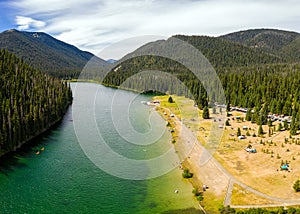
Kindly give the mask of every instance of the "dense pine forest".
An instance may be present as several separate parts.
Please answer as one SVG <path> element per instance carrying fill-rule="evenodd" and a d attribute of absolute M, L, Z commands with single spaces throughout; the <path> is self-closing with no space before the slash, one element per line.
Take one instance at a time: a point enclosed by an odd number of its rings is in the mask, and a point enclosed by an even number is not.
<path fill-rule="evenodd" d="M 61 119 L 72 100 L 72 95 L 70 87 L 62 81 L 36 71 L 14 55 L 5 50 L 0 50 L 0 125 L 0 155 L 14 150 L 33 137 L 42 132 Z"/>
<path fill-rule="evenodd" d="M 67 79 L 78 77 L 80 73 L 88 61 L 89 62 L 92 58 L 94 65 L 100 67 L 106 64 L 105 61 L 95 56 L 91 53 L 83 51 L 72 45 L 60 41 L 45 33 L 39 32 L 27 32 L 15 30 L 8 30 L 0 33 L 0 49 L 4 49 L 14 54 L 28 64 L 41 72 L 46 73 L 50 76 Z"/>
<path fill-rule="evenodd" d="M 253 29 L 251 30 L 241 31 L 228 34 L 221 37 L 221 38 L 239 43 L 245 46 L 264 51 L 265 52 L 285 58 L 286 61 L 293 62 L 299 62 L 300 54 L 300 40 L 299 33 L 293 32 L 284 31 L 273 29 Z"/>
<path fill-rule="evenodd" d="M 275 51 L 277 46 L 269 49 L 274 51 L 271 53 L 261 48 L 248 47 L 241 43 L 222 38 L 218 38 L 198 36 L 187 36 L 177 35 L 176 37 L 191 44 L 202 52 L 212 65 L 216 71 L 222 83 L 226 96 L 227 104 L 247 108 L 256 112 L 248 116 L 250 120 L 259 124 L 267 124 L 267 113 L 288 115 L 293 116 L 293 120 L 291 124 L 291 134 L 295 134 L 300 128 L 300 91 L 299 87 L 300 83 L 300 57 L 296 54 L 291 57 L 283 54 L 286 51 L 290 53 L 289 46 L 299 39 L 299 33 L 297 37 L 293 36 L 289 44 L 286 41 L 285 46 L 281 45 L 283 51 Z M 161 76 L 154 73 L 147 73 L 147 77 L 142 78 L 137 75 L 136 80 L 125 84 L 125 87 L 137 90 L 143 90 L 143 86 L 146 85 L 150 88 L 158 87 L 163 92 L 185 96 L 194 98 L 200 109 L 202 109 L 206 106 L 212 107 L 215 101 L 214 97 L 208 97 L 206 91 L 200 81 L 196 78 L 194 74 L 180 64 L 174 61 L 160 57 L 150 56 L 138 56 L 125 61 L 115 67 L 104 79 L 103 83 L 107 85 L 118 86 L 122 84 L 127 78 L 144 70 L 160 70 L 171 74 L 184 83 L 189 90 L 183 89 L 181 85 L 166 75 Z M 155 48 L 156 43 L 152 43 L 140 48 Z M 272 41 L 275 45 L 279 42 Z"/>

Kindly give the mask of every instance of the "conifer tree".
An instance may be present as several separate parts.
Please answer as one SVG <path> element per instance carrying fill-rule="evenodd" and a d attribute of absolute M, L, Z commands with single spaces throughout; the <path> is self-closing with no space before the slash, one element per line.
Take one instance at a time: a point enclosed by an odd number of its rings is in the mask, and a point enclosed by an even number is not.
<path fill-rule="evenodd" d="M 251 121 L 252 116 L 251 109 L 248 109 L 246 113 L 246 119 L 245 117 L 246 121 Z"/>
<path fill-rule="evenodd" d="M 259 126 L 258 132 L 258 136 L 260 136 L 264 134 L 264 133 L 261 123 Z"/>
<path fill-rule="evenodd" d="M 72 100 L 72 94 L 68 85 L 60 80 L 50 77 L 35 70 L 20 60 L 14 55 L 4 50 L 0 50 L 0 120 L 0 155 L 13 150 L 31 138 L 49 127 L 62 118 Z"/>
<path fill-rule="evenodd" d="M 203 110 L 203 111 L 202 115 L 203 119 L 209 119 L 209 110 L 207 106 L 205 106 Z"/>

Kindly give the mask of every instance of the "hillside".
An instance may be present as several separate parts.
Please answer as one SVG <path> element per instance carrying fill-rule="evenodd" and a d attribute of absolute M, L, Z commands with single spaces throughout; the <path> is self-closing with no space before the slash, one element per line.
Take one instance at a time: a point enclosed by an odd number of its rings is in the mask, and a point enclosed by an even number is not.
<path fill-rule="evenodd" d="M 46 130 L 55 123 L 62 118 L 72 100 L 72 95 L 71 90 L 67 85 L 60 80 L 41 73 L 35 70 L 16 57 L 16 56 L 4 50 L 0 50 L 0 120 L 0 155 L 14 150 L 33 137 Z"/>
<path fill-rule="evenodd" d="M 241 44 L 220 38 L 211 37 L 203 36 L 191 36 L 177 35 L 174 37 L 187 42 L 195 47 L 208 59 L 215 69 L 219 70 L 223 70 L 225 68 L 229 67 L 252 66 L 250 65 L 267 64 L 285 62 L 284 58 L 273 55 L 260 50 L 253 49 L 249 47 L 246 47 Z"/>
<path fill-rule="evenodd" d="M 5 49 L 12 53 L 16 54 L 20 58 L 30 65 L 37 69 L 42 71 L 52 76 L 63 78 L 72 78 L 77 76 L 89 60 L 93 57 L 93 61 L 100 67 L 107 63 L 103 60 L 96 57 L 92 54 L 88 52 L 82 51 L 74 46 L 68 44 L 58 40 L 44 33 L 38 32 L 25 32 L 14 30 L 9 30 L 4 32 L 0 33 L 0 49 Z"/>
<path fill-rule="evenodd" d="M 220 37 L 220 38 L 236 42 L 241 44 L 255 49 L 264 51 L 275 55 L 281 57 L 285 58 L 291 62 L 300 62 L 300 33 L 279 30 L 273 29 L 252 29 L 254 30 L 249 30 L 236 32 L 225 35 Z"/>
<path fill-rule="evenodd" d="M 300 115 L 296 114 L 300 106 L 298 85 L 300 81 L 299 71 L 300 67 L 300 63 L 290 63 L 289 55 L 276 55 L 263 50 L 245 46 L 241 43 L 227 40 L 228 39 L 200 36 L 190 36 L 176 35 L 175 37 L 188 42 L 202 52 L 212 65 L 216 71 L 223 86 L 227 102 L 233 105 L 253 109 L 257 112 L 253 116 L 253 122 L 260 124 L 266 124 L 267 120 L 257 113 L 261 111 L 287 115 L 294 115 L 295 121 L 292 123 L 293 133 L 300 128 Z M 155 89 L 161 92 L 189 97 L 194 99 L 200 109 L 208 105 L 213 106 L 213 103 L 218 100 L 218 88 L 215 81 L 208 80 L 207 87 L 203 87 L 204 81 L 200 82 L 198 78 L 180 63 L 158 56 L 152 56 L 146 54 L 157 50 L 161 50 L 173 55 L 184 53 L 186 47 L 175 45 L 168 46 L 167 43 L 172 44 L 172 37 L 171 39 L 158 41 L 146 44 L 135 51 L 129 54 L 120 60 L 121 64 L 117 65 L 106 77 L 102 82 L 107 85 L 120 86 L 133 89 L 139 91 Z M 166 72 L 166 75 L 162 75 L 156 72 L 151 72 L 140 74 L 137 73 L 147 70 L 157 70 Z M 197 60 L 193 54 L 189 56 L 179 56 L 179 58 Z M 210 98 L 206 92 L 208 87 L 212 92 Z M 125 85 L 121 85 L 132 76 L 131 81 L 127 81 Z M 182 83 L 187 87 L 183 88 Z"/>
<path fill-rule="evenodd" d="M 190 44 L 201 52 L 208 60 L 219 75 L 228 72 L 237 72 L 246 68 L 252 67 L 255 70 L 257 66 L 261 67 L 273 64 L 281 64 L 286 62 L 286 59 L 263 51 L 254 49 L 235 42 L 220 38 L 204 36 L 192 36 L 176 35 L 166 40 L 162 40 L 149 43 L 137 49 L 120 60 L 122 63 L 115 68 L 106 77 L 103 81 L 106 85 L 120 86 L 128 77 L 137 73 L 142 70 L 160 70 L 171 74 L 176 77 L 181 81 L 185 83 L 188 88 L 190 88 L 191 92 L 181 89 L 179 90 L 180 86 L 170 79 L 160 80 L 166 84 L 160 84 L 160 89 L 162 92 L 177 93 L 175 94 L 191 97 L 191 93 L 200 107 L 207 105 L 206 94 L 205 90 L 199 81 L 189 70 L 179 63 L 162 57 L 152 56 L 145 56 L 150 52 L 155 52 L 157 50 L 161 50 L 171 55 L 179 55 L 187 51 L 187 46 L 178 47 L 177 45 L 172 45 L 173 40 L 180 39 Z M 163 78 L 161 77 L 152 77 L 150 75 L 146 78 L 141 80 L 137 83 L 127 87 L 135 87 L 134 90 L 140 90 L 146 84 L 156 86 L 155 78 Z M 194 54 L 190 54 L 189 59 L 193 61 L 199 60 Z M 209 84 L 209 87 L 214 87 L 214 84 Z M 181 58 L 185 56 L 178 56 Z"/>

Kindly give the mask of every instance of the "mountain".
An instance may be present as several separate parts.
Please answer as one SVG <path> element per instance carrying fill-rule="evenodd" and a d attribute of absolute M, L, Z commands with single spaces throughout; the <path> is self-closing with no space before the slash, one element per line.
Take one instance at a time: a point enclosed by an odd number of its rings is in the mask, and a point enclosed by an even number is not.
<path fill-rule="evenodd" d="M 70 78 L 77 77 L 83 68 L 90 59 L 99 66 L 103 66 L 107 63 L 105 61 L 95 56 L 91 53 L 83 51 L 72 45 L 68 44 L 56 39 L 49 35 L 45 33 L 39 32 L 28 32 L 13 30 L 9 30 L 1 33 L 0 36 L 0 49 L 5 49 L 22 59 L 27 63 L 35 68 L 44 72 L 52 76 L 63 78 Z"/>
<path fill-rule="evenodd" d="M 214 80 L 208 78 L 210 73 L 205 71 L 212 71 L 206 67 L 204 62 L 203 64 L 194 63 L 202 59 L 191 52 L 187 52 L 189 46 L 176 43 L 176 39 L 182 40 L 191 45 L 202 53 L 211 64 L 215 70 L 223 86 L 227 102 L 231 103 L 235 106 L 241 106 L 247 108 L 255 108 L 257 112 L 265 105 L 270 104 L 270 112 L 280 114 L 291 115 L 293 108 L 297 110 L 300 105 L 299 96 L 300 92 L 297 87 L 300 81 L 300 61 L 295 57 L 290 57 L 291 49 L 297 54 L 298 34 L 274 30 L 279 37 L 270 37 L 275 39 L 264 39 L 269 48 L 254 48 L 250 43 L 246 45 L 246 41 L 253 39 L 255 33 L 265 31 L 261 30 L 253 31 L 251 30 L 238 37 L 239 33 L 235 33 L 220 37 L 194 36 L 176 35 L 166 40 L 162 40 L 149 43 L 137 49 L 120 60 L 102 82 L 106 85 L 126 87 L 138 91 L 149 91 L 152 89 L 162 92 L 192 97 L 200 109 L 219 100 L 218 93 L 219 87 Z M 197 69 L 204 70 L 201 74 L 201 81 L 185 66 L 182 60 L 191 61 L 190 65 Z M 177 57 L 178 60 L 172 60 L 159 56 L 159 53 L 166 53 L 170 56 Z M 164 75 L 154 72 L 158 70 L 166 72 Z M 208 88 L 212 92 L 210 98 L 206 92 Z M 256 114 L 254 121 L 259 122 L 258 116 Z M 138 73 L 142 71 L 152 71 L 147 73 Z M 183 82 L 186 88 L 182 87 Z M 206 75 L 208 79 L 203 79 Z M 285 39 L 281 41 L 282 36 Z"/>
<path fill-rule="evenodd" d="M 300 62 L 300 35 L 299 33 L 280 30 L 274 29 L 251 29 L 253 30 L 240 31 L 221 36 L 220 38 L 236 42 L 245 46 L 264 51 L 280 57 L 284 57 L 291 62 Z"/>
<path fill-rule="evenodd" d="M 119 60 L 110 59 L 105 62 L 111 63 L 114 63 L 118 61 Z"/>
<path fill-rule="evenodd" d="M 187 42 L 192 45 L 200 51 L 210 62 L 217 70 L 222 70 L 227 67 L 247 66 L 252 65 L 274 63 L 285 62 L 284 58 L 262 51 L 264 50 L 250 48 L 236 42 L 227 40 L 220 38 L 204 36 L 191 36 L 177 35 L 174 37 Z"/>
<path fill-rule="evenodd" d="M 168 39 L 147 43 L 131 53 L 128 54 L 118 61 L 117 70 L 113 76 L 117 76 L 119 74 L 124 78 L 127 76 L 122 74 L 125 72 L 133 73 L 145 69 L 153 69 L 166 70 L 172 73 L 183 73 L 187 71 L 178 63 L 174 62 L 170 63 L 170 60 L 155 56 L 138 56 L 141 55 L 150 55 L 147 53 L 158 51 L 156 50 L 161 50 L 165 52 L 169 55 L 174 55 L 174 51 L 172 47 L 172 40 L 176 41 L 176 39 L 183 41 L 197 49 L 201 52 L 218 72 L 226 71 L 226 70 L 239 67 L 262 65 L 269 64 L 284 63 L 288 61 L 284 57 L 275 55 L 264 51 L 260 49 L 256 49 L 249 47 L 237 42 L 226 39 L 216 37 L 200 36 L 195 36 L 175 35 Z M 180 55 L 180 52 L 186 52 L 187 45 L 184 47 L 180 47 L 181 51 L 177 53 Z M 198 59 L 193 59 L 194 55 L 192 54 L 188 57 L 193 60 L 200 60 Z M 179 50 L 175 46 L 174 44 L 174 49 Z M 115 67 L 112 71 L 116 71 Z"/>

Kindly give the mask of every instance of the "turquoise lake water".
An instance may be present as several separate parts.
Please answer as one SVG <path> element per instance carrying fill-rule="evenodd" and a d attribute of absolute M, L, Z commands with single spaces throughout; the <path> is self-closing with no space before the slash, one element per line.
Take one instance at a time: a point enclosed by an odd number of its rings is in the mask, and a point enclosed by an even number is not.
<path fill-rule="evenodd" d="M 172 170 L 167 174 L 155 179 L 145 180 L 133 180 L 120 178 L 109 174 L 98 167 L 89 159 L 83 151 L 76 136 L 74 128 L 75 119 L 74 112 L 80 115 L 80 123 L 75 124 L 76 129 L 84 128 L 87 139 L 95 137 L 94 133 L 85 130 L 93 130 L 84 120 L 86 114 L 92 110 L 86 105 L 85 100 L 92 91 L 97 91 L 93 115 L 102 135 L 109 147 L 122 156 L 132 159 L 151 159 L 170 150 L 172 145 L 168 143 L 171 135 L 165 131 L 165 121 L 154 112 L 152 107 L 141 104 L 141 101 L 151 100 L 151 96 L 141 95 L 131 92 L 119 90 L 119 95 L 113 105 L 129 106 L 130 123 L 135 130 L 143 134 L 152 129 L 149 120 L 155 125 L 152 134 L 161 134 L 161 138 L 151 145 L 146 145 L 150 138 L 145 137 L 144 141 L 145 145 L 137 145 L 127 142 L 126 139 L 132 137 L 130 134 L 124 138 L 115 129 L 111 113 L 111 100 L 117 90 L 90 83 L 76 83 L 81 85 L 80 90 L 84 90 L 84 96 L 75 93 L 73 104 L 69 109 L 61 123 L 57 125 L 51 130 L 26 145 L 16 153 L 7 156 L 1 159 L 0 166 L 0 213 L 159 213 L 170 210 L 185 209 L 195 206 L 191 192 L 191 185 L 180 177 L 180 171 Z M 142 173 L 151 175 L 150 168 L 146 168 Z M 42 148 L 46 149 L 36 156 L 35 151 Z M 116 113 L 114 121 L 123 118 Z M 180 188 L 180 194 L 174 194 L 175 188 Z M 71 85 L 74 90 L 75 83 Z M 129 105 L 128 100 L 133 100 Z M 112 160 L 112 168 L 115 165 Z"/>

